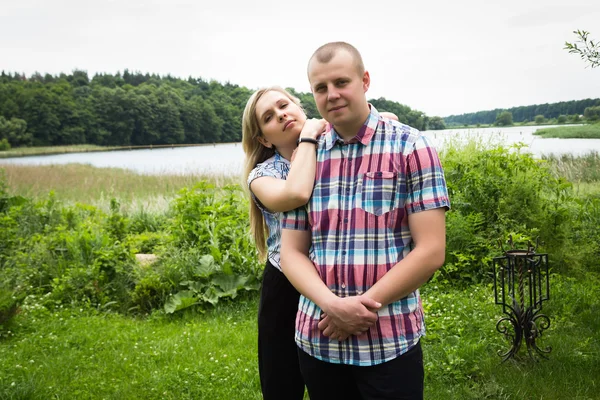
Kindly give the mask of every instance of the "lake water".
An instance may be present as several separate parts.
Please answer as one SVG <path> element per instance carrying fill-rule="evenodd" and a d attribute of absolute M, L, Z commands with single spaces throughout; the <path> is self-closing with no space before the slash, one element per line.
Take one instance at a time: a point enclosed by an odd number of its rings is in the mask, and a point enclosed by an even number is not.
<path fill-rule="evenodd" d="M 0 159 L 0 164 L 27 164 L 39 165 L 77 163 L 88 164 L 98 167 L 116 167 L 130 169 L 142 174 L 178 174 L 201 173 L 232 175 L 237 175 L 241 173 L 244 154 L 240 143 L 172 148 L 79 153 Z M 542 155 L 570 153 L 574 155 L 581 155 L 594 151 L 600 152 L 600 139 L 546 139 L 532 135 L 539 127 L 527 127 L 456 129 L 424 132 L 433 142 L 438 149 L 442 149 L 446 141 L 453 138 L 460 141 L 478 137 L 485 143 L 502 143 L 507 144 L 523 143 L 526 147 L 521 151 L 528 151 L 538 157 Z"/>

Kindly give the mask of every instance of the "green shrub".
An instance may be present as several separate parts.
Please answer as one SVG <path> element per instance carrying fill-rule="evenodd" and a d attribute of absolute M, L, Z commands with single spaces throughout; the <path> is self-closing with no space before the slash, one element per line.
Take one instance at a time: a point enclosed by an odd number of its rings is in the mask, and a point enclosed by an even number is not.
<path fill-rule="evenodd" d="M 0 332 L 8 328 L 13 318 L 16 314 L 18 309 L 18 301 L 13 291 L 0 287 Z"/>
<path fill-rule="evenodd" d="M 122 217 L 113 213 L 110 217 L 92 206 L 78 205 L 66 207 L 60 204 L 51 193 L 47 200 L 35 202 L 25 201 L 17 205 L 9 206 L 0 217 L 0 230 L 3 241 L 0 247 L 0 269 L 3 280 L 14 287 L 20 287 L 32 294 L 52 294 L 48 299 L 54 302 L 65 303 L 81 302 L 98 305 L 110 303 L 120 307 L 128 307 L 129 298 L 131 269 L 135 262 L 131 249 L 115 235 L 121 235 L 113 229 L 120 226 Z"/>
<path fill-rule="evenodd" d="M 441 155 L 445 171 L 452 207 L 447 216 L 447 244 L 446 263 L 434 279 L 446 282 L 464 283 L 478 282 L 490 276 L 492 258 L 501 254 L 500 243 L 505 243 L 509 236 L 524 238 L 521 244 L 526 247 L 528 241 L 534 242 L 539 237 L 545 248 L 560 249 L 564 248 L 568 226 L 563 223 L 570 218 L 569 197 L 570 184 L 563 180 L 555 178 L 545 162 L 535 159 L 529 154 L 520 152 L 520 145 L 509 147 L 498 145 L 489 147 L 475 141 L 460 146 L 452 145 L 445 147 Z M 559 267 L 564 257 L 562 253 L 550 259 Z"/>
<path fill-rule="evenodd" d="M 198 304 L 206 303 L 215 304 L 222 298 L 235 298 L 239 291 L 258 290 L 262 266 L 258 262 L 255 248 L 249 233 L 247 204 L 240 187 L 231 185 L 220 188 L 203 181 L 190 189 L 183 189 L 172 205 L 170 230 L 173 240 L 165 254 L 161 255 L 164 265 L 165 276 L 175 287 L 183 289 L 173 295 L 165 305 L 166 312 L 174 312 Z"/>
<path fill-rule="evenodd" d="M 4 151 L 12 149 L 10 144 L 6 138 L 4 138 L 0 140 L 0 151 Z"/>
<path fill-rule="evenodd" d="M 137 234 L 133 233 L 127 236 L 127 242 L 131 247 L 134 253 L 152 254 L 158 252 L 167 245 L 168 245 L 172 238 L 167 232 L 163 231 L 157 232 L 145 232 Z"/>
<path fill-rule="evenodd" d="M 162 276 L 151 268 L 143 268 L 139 273 L 139 278 L 132 293 L 132 308 L 142 313 L 149 313 L 156 309 L 159 309 L 163 306 L 167 299 L 167 295 L 175 289 L 170 283 L 164 280 Z"/>

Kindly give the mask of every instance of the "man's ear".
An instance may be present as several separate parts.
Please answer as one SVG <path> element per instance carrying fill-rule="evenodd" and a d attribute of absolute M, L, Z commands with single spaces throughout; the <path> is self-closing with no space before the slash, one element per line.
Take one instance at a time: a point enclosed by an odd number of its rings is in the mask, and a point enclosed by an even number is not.
<path fill-rule="evenodd" d="M 272 144 L 265 138 L 261 136 L 257 138 L 260 143 L 265 147 L 268 148 L 272 148 Z"/>
<path fill-rule="evenodd" d="M 363 88 L 365 93 L 367 92 L 370 86 L 370 77 L 369 72 L 365 70 L 362 80 L 363 82 Z"/>

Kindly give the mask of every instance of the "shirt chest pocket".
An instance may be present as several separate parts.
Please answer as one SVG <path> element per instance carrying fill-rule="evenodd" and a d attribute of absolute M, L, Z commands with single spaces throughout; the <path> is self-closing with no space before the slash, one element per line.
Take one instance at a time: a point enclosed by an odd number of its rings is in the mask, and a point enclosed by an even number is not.
<path fill-rule="evenodd" d="M 367 172 L 363 175 L 360 190 L 361 208 L 366 212 L 377 216 L 381 216 L 397 208 L 396 201 L 396 195 L 398 188 L 398 178 L 396 172 L 380 171 L 374 172 Z"/>

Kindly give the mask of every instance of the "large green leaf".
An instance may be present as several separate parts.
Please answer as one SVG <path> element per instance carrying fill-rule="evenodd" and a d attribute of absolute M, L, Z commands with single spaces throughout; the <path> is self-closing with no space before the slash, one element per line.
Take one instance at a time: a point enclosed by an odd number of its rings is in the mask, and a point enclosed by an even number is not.
<path fill-rule="evenodd" d="M 198 303 L 192 291 L 181 291 L 176 294 L 170 297 L 167 301 L 164 306 L 165 311 L 167 314 L 171 314 L 177 311 L 179 311 L 197 304 Z"/>

